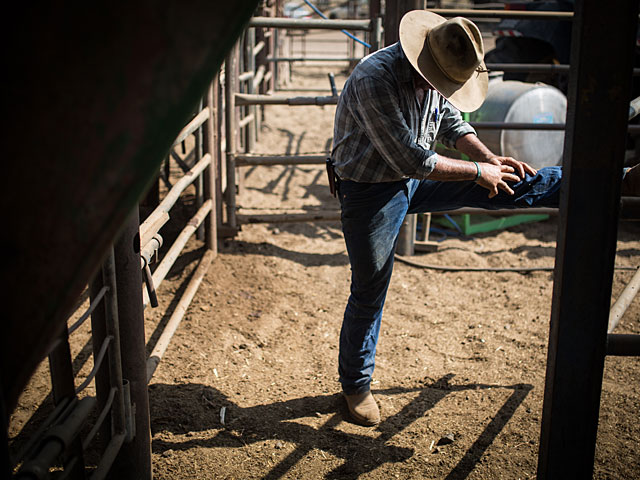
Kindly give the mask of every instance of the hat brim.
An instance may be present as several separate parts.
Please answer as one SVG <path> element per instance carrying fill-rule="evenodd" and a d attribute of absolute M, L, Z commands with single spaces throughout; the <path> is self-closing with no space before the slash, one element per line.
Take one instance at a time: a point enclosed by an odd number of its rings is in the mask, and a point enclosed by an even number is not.
<path fill-rule="evenodd" d="M 452 81 L 443 73 L 433 57 L 425 41 L 430 29 L 446 21 L 445 17 L 423 10 L 415 10 L 408 13 L 402 18 L 399 29 L 400 44 L 408 60 L 415 70 L 455 107 L 463 112 L 471 112 L 477 110 L 485 100 L 488 88 L 488 72 L 475 72 L 471 78 L 462 84 Z M 486 70 L 485 64 L 481 61 L 480 70 Z"/>

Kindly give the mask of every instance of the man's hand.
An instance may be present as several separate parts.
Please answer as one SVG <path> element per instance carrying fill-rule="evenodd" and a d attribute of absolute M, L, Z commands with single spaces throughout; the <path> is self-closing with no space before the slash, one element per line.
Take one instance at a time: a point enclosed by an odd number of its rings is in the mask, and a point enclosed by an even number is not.
<path fill-rule="evenodd" d="M 514 167 L 507 164 L 485 163 L 480 163 L 481 174 L 480 178 L 476 181 L 479 185 L 489 190 L 489 198 L 492 198 L 498 194 L 500 189 L 512 196 L 514 192 L 506 182 L 518 182 L 521 177 L 525 177 L 523 172 L 520 178 L 514 172 L 516 171 Z M 517 162 L 530 168 L 532 168 L 522 162 Z M 510 157 L 499 157 L 502 158 L 510 158 L 515 161 Z"/>
<path fill-rule="evenodd" d="M 519 161 L 512 157 L 507 157 L 495 155 L 490 155 L 485 161 L 488 163 L 495 165 L 504 165 L 512 167 L 515 170 L 513 170 L 521 179 L 525 177 L 525 172 L 532 176 L 534 176 L 537 174 L 537 170 L 536 170 L 525 162 Z"/>

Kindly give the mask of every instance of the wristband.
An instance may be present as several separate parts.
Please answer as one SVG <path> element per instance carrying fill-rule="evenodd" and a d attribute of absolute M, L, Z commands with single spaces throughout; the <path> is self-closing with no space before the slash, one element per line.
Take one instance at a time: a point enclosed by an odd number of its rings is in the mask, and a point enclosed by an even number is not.
<path fill-rule="evenodd" d="M 477 171 L 476 176 L 474 180 L 476 183 L 481 177 L 481 169 L 478 163 L 474 161 L 472 162 L 475 164 Z"/>

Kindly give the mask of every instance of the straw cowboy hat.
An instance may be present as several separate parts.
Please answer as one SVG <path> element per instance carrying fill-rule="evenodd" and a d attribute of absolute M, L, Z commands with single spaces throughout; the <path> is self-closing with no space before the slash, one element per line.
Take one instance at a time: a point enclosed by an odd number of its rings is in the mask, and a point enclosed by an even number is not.
<path fill-rule="evenodd" d="M 434 13 L 422 10 L 413 10 L 404 15 L 400 22 L 399 33 L 401 47 L 412 66 L 439 92 L 461 111 L 470 112 L 480 107 L 486 97 L 488 86 L 488 74 L 483 60 L 484 50 L 480 32 L 475 24 L 466 18 L 458 17 L 448 20 Z"/>

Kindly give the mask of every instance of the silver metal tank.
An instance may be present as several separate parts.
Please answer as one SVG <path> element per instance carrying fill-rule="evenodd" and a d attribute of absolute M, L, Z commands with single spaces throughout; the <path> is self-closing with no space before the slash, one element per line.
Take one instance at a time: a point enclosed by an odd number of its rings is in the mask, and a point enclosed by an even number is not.
<path fill-rule="evenodd" d="M 526 123 L 565 123 L 567 103 L 565 95 L 554 87 L 540 83 L 533 84 L 515 81 L 504 81 L 501 77 L 490 80 L 487 97 L 480 109 L 470 114 L 470 121 Z M 499 130 L 477 129 L 478 136 L 494 153 L 515 158 L 528 163 L 535 168 L 560 165 L 562 160 L 564 137 L 564 131 L 518 130 Z"/>

